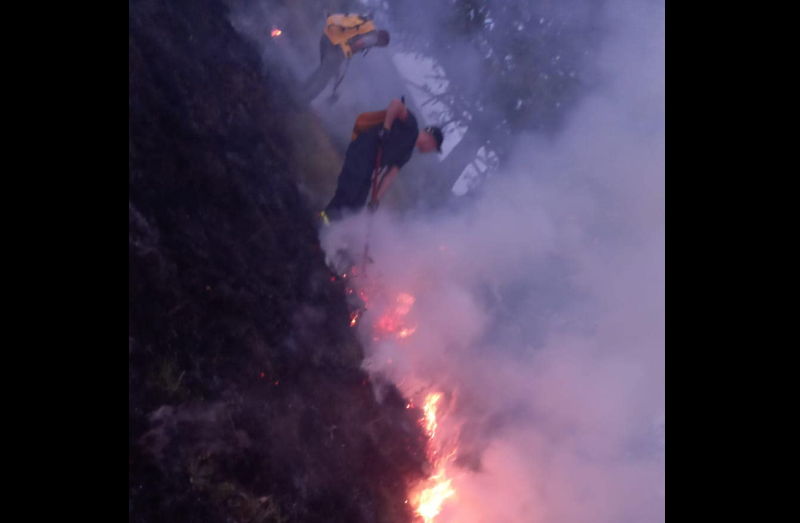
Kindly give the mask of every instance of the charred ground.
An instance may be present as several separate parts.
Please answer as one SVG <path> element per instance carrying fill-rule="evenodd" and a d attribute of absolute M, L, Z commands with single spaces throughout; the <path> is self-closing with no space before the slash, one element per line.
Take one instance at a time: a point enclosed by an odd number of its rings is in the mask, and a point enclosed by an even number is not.
<path fill-rule="evenodd" d="M 277 69 L 265 76 L 257 51 L 230 26 L 224 4 L 218 0 L 129 1 L 129 521 L 210 522 L 410 522 L 404 487 L 408 480 L 421 477 L 424 459 L 422 436 L 404 400 L 392 387 L 380 386 L 385 399 L 379 404 L 367 375 L 359 369 L 364 354 L 351 329 L 342 287 L 331 279 L 318 244 L 311 206 L 296 188 L 297 170 L 307 169 L 314 150 L 300 149 L 285 122 L 304 112 L 289 98 L 290 76 Z"/>

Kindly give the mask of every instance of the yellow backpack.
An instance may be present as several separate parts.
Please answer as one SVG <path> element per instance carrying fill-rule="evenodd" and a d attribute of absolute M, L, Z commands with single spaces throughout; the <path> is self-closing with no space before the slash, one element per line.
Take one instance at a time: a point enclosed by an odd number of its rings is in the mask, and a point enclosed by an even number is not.
<path fill-rule="evenodd" d="M 326 26 L 324 33 L 333 44 L 341 48 L 346 58 L 352 57 L 353 53 L 347 42 L 353 37 L 376 30 L 374 23 L 368 18 L 361 15 L 339 14 L 332 14 L 327 19 Z"/>

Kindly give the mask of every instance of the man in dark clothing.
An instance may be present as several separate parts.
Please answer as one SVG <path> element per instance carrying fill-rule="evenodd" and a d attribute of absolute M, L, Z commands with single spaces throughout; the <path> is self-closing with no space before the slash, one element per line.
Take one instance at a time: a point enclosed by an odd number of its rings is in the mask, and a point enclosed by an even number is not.
<path fill-rule="evenodd" d="M 393 100 L 387 109 L 383 125 L 379 125 L 360 134 L 351 143 L 347 150 L 343 167 L 339 176 L 337 189 L 334 196 L 323 213 L 323 218 L 334 220 L 341 218 L 345 213 L 356 213 L 369 201 L 370 211 L 376 210 L 381 200 L 401 168 L 410 160 L 415 147 L 421 152 L 441 151 L 443 136 L 441 129 L 437 127 L 428 127 L 420 131 L 415 117 L 400 100 Z M 373 181 L 373 174 L 380 178 Z"/>
<path fill-rule="evenodd" d="M 327 33 L 322 35 L 320 42 L 320 65 L 308 78 L 301 89 L 301 99 L 305 102 L 309 102 L 315 99 L 325 88 L 331 80 L 336 79 L 336 83 L 334 87 L 334 93 L 343 76 L 342 65 L 357 52 L 364 52 L 373 47 L 386 47 L 389 42 L 389 33 L 382 30 L 374 30 L 356 36 L 337 45 L 332 41 Z"/>

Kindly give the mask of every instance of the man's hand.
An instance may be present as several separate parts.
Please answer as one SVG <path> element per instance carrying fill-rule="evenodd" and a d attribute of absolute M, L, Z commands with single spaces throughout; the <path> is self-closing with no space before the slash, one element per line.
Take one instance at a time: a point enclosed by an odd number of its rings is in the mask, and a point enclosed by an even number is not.
<path fill-rule="evenodd" d="M 385 127 L 381 127 L 381 128 L 378 133 L 378 140 L 380 145 L 385 145 L 387 137 L 389 136 L 390 130 Z"/>
<path fill-rule="evenodd" d="M 408 110 L 402 100 L 394 99 L 389 105 L 386 112 L 386 116 L 384 122 L 384 128 L 391 129 L 395 119 L 399 119 L 402 121 L 407 121 L 408 115 Z"/>
<path fill-rule="evenodd" d="M 380 201 L 376 199 L 374 199 L 369 202 L 368 206 L 369 212 L 373 213 L 377 211 L 380 203 Z"/>

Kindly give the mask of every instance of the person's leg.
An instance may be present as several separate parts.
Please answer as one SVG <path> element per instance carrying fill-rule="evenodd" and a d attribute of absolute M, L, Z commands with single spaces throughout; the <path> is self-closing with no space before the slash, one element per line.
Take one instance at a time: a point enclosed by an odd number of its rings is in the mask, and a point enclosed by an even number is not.
<path fill-rule="evenodd" d="M 330 63 L 322 63 L 306 81 L 301 88 L 301 99 L 307 103 L 313 101 L 325 88 L 331 80 L 335 78 L 337 70 L 331 67 Z"/>
<path fill-rule="evenodd" d="M 361 191 L 359 180 L 360 176 L 345 167 L 340 174 L 335 194 L 324 211 L 331 221 L 335 221 L 340 219 L 347 213 L 354 213 L 358 211 L 363 204 L 359 205 L 358 198 Z"/>
<path fill-rule="evenodd" d="M 325 88 L 331 81 L 337 78 L 342 63 L 344 59 L 340 49 L 334 45 L 323 35 L 320 44 L 320 52 L 321 58 L 319 66 L 306 81 L 301 89 L 301 99 L 307 103 L 309 103 L 322 93 Z"/>
<path fill-rule="evenodd" d="M 356 212 L 364 206 L 369 193 L 372 173 L 377 152 L 377 138 L 371 134 L 359 136 L 348 148 L 342 170 L 339 176 L 335 194 L 325 211 L 330 220 L 338 219 L 344 211 Z"/>

